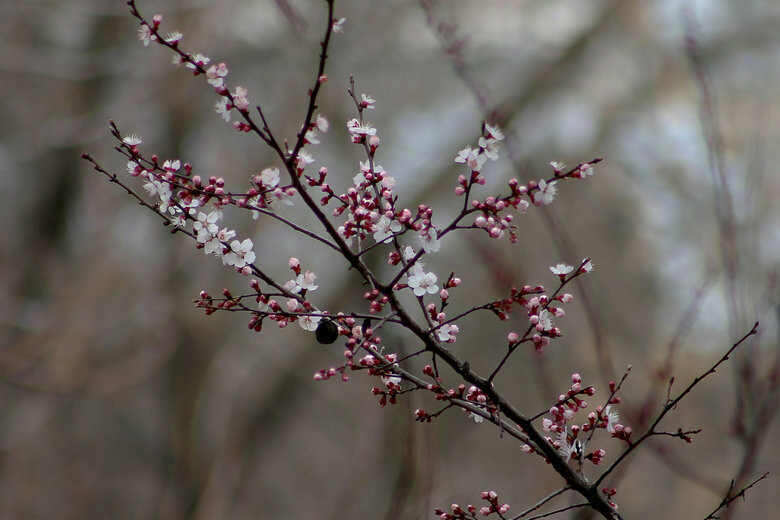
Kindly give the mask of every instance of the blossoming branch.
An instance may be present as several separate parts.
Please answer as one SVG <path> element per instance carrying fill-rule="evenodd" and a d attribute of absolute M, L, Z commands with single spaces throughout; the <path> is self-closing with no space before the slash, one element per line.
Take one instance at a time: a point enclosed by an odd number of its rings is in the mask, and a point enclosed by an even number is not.
<path fill-rule="evenodd" d="M 573 491 L 585 499 L 578 507 L 590 507 L 607 519 L 622 518 L 613 497 L 618 490 L 602 485 L 617 463 L 649 437 L 662 434 L 689 441 L 696 431 L 667 432 L 656 429 L 661 417 L 636 440 L 632 427 L 619 421 L 620 390 L 625 378 L 610 385 L 608 397 L 590 411 L 589 401 L 597 394 L 594 386 L 584 385 L 578 372 L 572 374 L 569 388 L 547 409 L 533 414 L 516 409 L 493 382 L 512 354 L 523 347 L 541 351 L 564 333 L 558 323 L 575 297 L 564 289 L 576 278 L 591 272 L 595 266 L 588 257 L 573 265 L 562 263 L 548 267 L 555 281 L 551 290 L 538 283 L 506 288 L 505 294 L 452 315 L 449 306 L 463 280 L 453 272 L 445 276 L 426 267 L 425 258 L 436 254 L 453 233 L 477 230 L 496 240 L 517 241 L 518 218 L 534 207 L 551 205 L 565 182 L 593 177 L 598 157 L 568 169 L 558 162 L 551 163 L 551 172 L 525 184 L 512 177 L 501 193 L 485 194 L 488 162 L 499 160 L 504 133 L 489 122 L 484 122 L 474 143 L 453 151 L 452 204 L 460 209 L 450 221 L 441 221 L 428 203 L 408 208 L 396 192 L 396 178 L 376 162 L 381 148 L 380 132 L 364 116 L 381 105 L 370 95 L 358 92 L 351 76 L 347 93 L 356 115 L 345 123 L 345 137 L 365 154 L 349 184 L 331 178 L 327 166 L 316 167 L 316 150 L 332 126 L 317 105 L 317 96 L 328 80 L 325 70 L 331 38 L 345 29 L 346 19 L 334 16 L 334 0 L 325 0 L 328 8 L 318 64 L 298 134 L 291 145 L 272 131 L 260 105 L 250 102 L 250 89 L 232 84 L 228 64 L 183 49 L 183 35 L 177 31 L 162 33 L 163 16 L 142 16 L 134 0 L 126 2 L 139 25 L 138 39 L 146 46 L 154 43 L 171 50 L 174 64 L 187 70 L 216 93 L 215 112 L 238 132 L 254 134 L 274 152 L 278 162 L 247 176 L 244 186 L 228 187 L 223 177 L 200 175 L 196 166 L 177 158 L 162 158 L 143 149 L 143 138 L 122 132 L 114 122 L 109 125 L 119 153 L 128 160 L 125 174 L 110 173 L 88 154 L 82 156 L 98 171 L 163 220 L 173 233 L 187 236 L 195 247 L 244 278 L 245 288 L 239 295 L 225 288 L 218 296 L 203 290 L 194 303 L 208 315 L 221 310 L 248 314 L 247 326 L 258 333 L 269 323 L 282 328 L 294 323 L 326 345 L 340 341 L 345 349 L 332 366 L 318 370 L 313 379 L 323 381 L 336 377 L 346 382 L 354 371 L 366 373 L 378 381 L 372 391 L 383 407 L 411 392 L 427 392 L 435 409 L 416 409 L 413 420 L 429 423 L 450 409 L 461 409 L 478 423 L 493 423 L 499 431 L 519 440 L 521 451 L 542 457 L 563 480 L 562 488 L 527 511 L 537 510 L 553 497 Z M 288 259 L 289 279 L 275 279 L 257 255 L 253 238 L 239 236 L 222 211 L 231 206 L 248 212 L 252 220 L 273 219 L 285 225 L 290 233 L 339 253 L 345 267 L 357 270 L 365 286 L 365 309 L 326 309 L 315 295 L 323 281 L 297 257 Z M 455 348 L 464 318 L 479 313 L 490 313 L 503 323 L 513 311 L 527 315 L 526 329 L 506 332 L 506 344 L 491 350 L 496 354 L 491 372 L 485 376 L 475 372 Z M 481 493 L 484 507 L 453 505 L 448 512 L 437 507 L 435 514 L 444 519 L 497 515 L 505 519 L 511 506 L 499 502 L 494 490 Z M 417 351 L 404 357 L 380 335 L 386 327 L 403 327 L 417 339 Z M 588 446 L 598 433 L 616 441 L 617 460 L 601 474 L 591 472 L 608 458 L 606 450 Z M 368 267 L 364 256 L 375 250 L 383 251 L 393 272 L 384 278 Z M 319 223 L 318 229 L 306 228 L 281 210 L 290 206 L 303 206 Z M 409 360 L 422 356 L 431 361 L 418 371 Z M 444 377 L 437 365 L 447 364 L 459 378 Z M 401 303 L 403 293 L 412 295 L 413 306 Z M 756 331 L 754 327 L 732 350 Z"/>

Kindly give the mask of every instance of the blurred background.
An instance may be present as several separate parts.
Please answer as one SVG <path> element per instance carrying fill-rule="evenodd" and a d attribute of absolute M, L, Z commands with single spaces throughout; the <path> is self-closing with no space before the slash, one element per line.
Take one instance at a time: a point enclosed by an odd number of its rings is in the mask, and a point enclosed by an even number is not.
<path fill-rule="evenodd" d="M 383 140 L 376 159 L 397 181 L 402 205 L 432 204 L 435 224 L 445 222 L 462 203 L 452 193 L 461 167 L 452 162 L 458 150 L 477 141 L 482 119 L 496 122 L 507 132 L 500 161 L 486 165 L 487 194 L 515 175 L 524 182 L 550 176 L 549 160 L 576 164 L 604 156 L 591 179 L 561 184 L 555 204 L 517 217 L 519 243 L 495 242 L 476 232 L 452 236 L 425 263 L 443 279 L 454 269 L 465 283 L 452 293 L 450 314 L 505 295 L 510 284 L 556 284 L 546 266 L 592 257 L 597 269 L 570 290 L 576 297 L 559 323 L 565 334 L 541 355 L 518 351 L 496 384 L 529 415 L 544 410 L 568 389 L 573 371 L 598 389 L 593 405 L 606 399 L 606 382 L 634 367 L 624 387 L 621 421 L 639 431 L 663 404 L 670 375 L 678 392 L 760 320 L 760 333 L 692 393 L 662 424 L 667 430 L 703 428 L 691 445 L 666 437 L 635 454 L 613 481 L 625 518 L 703 518 L 717 506 L 733 478 L 741 488 L 768 470 L 774 473 L 722 517 L 769 518 L 778 506 L 778 341 L 780 241 L 780 4 L 774 0 L 633 0 L 338 1 L 335 14 L 348 20 L 332 43 L 320 108 L 333 125 L 313 152 L 335 188 L 349 184 L 364 156 L 347 138 L 343 122 L 356 114 L 346 91 L 348 75 L 378 103 L 368 115 Z M 2 519 L 432 518 L 432 507 L 480 502 L 479 492 L 491 488 L 518 513 L 561 486 L 558 477 L 536 457 L 521 454 L 518 443 L 456 411 L 426 425 L 410 421 L 416 408 L 438 409 L 428 396 L 412 394 L 383 410 L 369 392 L 377 381 L 358 373 L 347 382 L 313 382 L 315 371 L 341 363 L 341 347 L 323 347 L 297 326 L 257 334 L 247 329 L 248 315 L 221 313 L 206 317 L 191 304 L 201 290 L 245 292 L 247 281 L 160 225 L 161 221 L 89 168 L 78 156 L 87 151 L 112 172 L 124 173 L 126 161 L 114 151 L 107 124 L 113 118 L 123 132 L 143 135 L 143 152 L 193 163 L 196 174 L 222 176 L 237 190 L 245 189 L 249 175 L 279 164 L 257 138 L 236 133 L 212 109 L 217 97 L 204 81 L 170 65 L 170 52 L 158 46 L 142 47 L 124 2 L 99 0 L 0 0 L 0 178 L 6 198 L 0 213 L 6 227 L 0 252 L 0 511 Z M 139 0 L 143 15 L 164 14 L 162 32 L 183 31 L 182 47 L 229 64 L 228 84 L 248 87 L 250 103 L 262 106 L 277 137 L 293 139 L 303 117 L 324 26 L 325 2 L 305 0 Z M 320 275 L 314 304 L 333 311 L 365 311 L 362 289 L 338 257 L 270 222 L 228 210 L 225 222 L 254 241 L 259 264 L 284 282 L 290 255 Z M 507 331 L 525 329 L 526 318 L 516 313 L 507 323 L 482 314 L 463 321 L 455 352 L 485 374 L 502 354 Z M 401 331 L 386 330 L 385 343 L 403 353 L 416 347 Z M 284 216 L 315 227 L 298 206 Z M 623 446 L 602 439 L 609 463 Z M 384 256 L 370 259 L 379 272 L 387 270 Z M 564 495 L 554 507 L 578 500 Z"/>

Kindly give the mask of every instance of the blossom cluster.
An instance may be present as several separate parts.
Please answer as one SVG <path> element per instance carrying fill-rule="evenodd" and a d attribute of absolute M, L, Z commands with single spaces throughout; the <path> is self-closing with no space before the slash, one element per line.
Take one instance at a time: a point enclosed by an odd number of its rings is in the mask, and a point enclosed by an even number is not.
<path fill-rule="evenodd" d="M 434 508 L 434 513 L 442 520 L 455 520 L 474 519 L 478 517 L 477 513 L 481 516 L 486 517 L 493 514 L 497 514 L 502 517 L 511 509 L 510 505 L 505 503 L 499 505 L 498 495 L 494 490 L 481 492 L 481 497 L 488 504 L 478 509 L 475 505 L 469 504 L 464 508 L 456 503 L 451 504 L 449 512 L 439 508 Z"/>
<path fill-rule="evenodd" d="M 464 282 L 453 273 L 441 277 L 427 267 L 427 256 L 439 253 L 449 233 L 470 229 L 484 230 L 491 238 L 517 241 L 515 215 L 553 202 L 563 179 L 580 179 L 591 175 L 598 158 L 565 171 L 559 163 L 551 163 L 553 175 L 523 184 L 510 178 L 503 194 L 479 195 L 488 161 L 497 161 L 504 134 L 499 128 L 485 121 L 475 145 L 457 151 L 454 162 L 468 169 L 456 178 L 455 197 L 462 197 L 462 207 L 447 223 L 427 204 L 407 208 L 396 193 L 396 179 L 376 161 L 381 142 L 379 130 L 363 117 L 378 104 L 370 94 L 357 94 L 351 77 L 349 91 L 358 114 L 344 123 L 346 137 L 365 152 L 349 182 L 331 178 L 326 166 L 306 171 L 316 161 L 312 151 L 331 126 L 326 116 L 317 112 L 316 94 L 328 79 L 324 72 L 325 48 L 330 34 L 343 31 L 345 19 L 330 17 L 316 82 L 309 92 L 309 110 L 293 145 L 274 136 L 259 106 L 255 107 L 259 120 L 253 119 L 246 87 L 229 87 L 230 70 L 225 62 L 213 62 L 207 55 L 181 50 L 182 33 L 160 34 L 162 16 L 144 19 L 129 0 L 132 12 L 140 22 L 139 39 L 145 46 L 154 42 L 173 51 L 173 63 L 204 79 L 218 96 L 214 109 L 221 117 L 239 131 L 255 134 L 275 152 L 281 164 L 248 175 L 248 188 L 230 191 L 222 177 L 203 178 L 178 159 L 163 160 L 140 153 L 141 137 L 123 136 L 112 123 L 112 132 L 119 142 L 118 150 L 127 157 L 128 175 L 140 179 L 151 203 L 146 201 L 120 179 L 95 166 L 143 204 L 159 213 L 176 232 L 189 236 L 200 249 L 250 279 L 247 294 L 236 294 L 225 288 L 217 298 L 203 290 L 194 303 L 208 314 L 223 310 L 248 312 L 248 328 L 260 332 L 267 321 L 283 329 L 294 322 L 322 344 L 342 343 L 344 347 L 338 363 L 314 373 L 314 380 L 349 379 L 352 371 L 362 371 L 380 382 L 370 390 L 382 406 L 396 404 L 401 396 L 412 391 L 427 391 L 442 408 L 434 412 L 417 409 L 415 419 L 427 423 L 450 408 L 460 408 L 477 422 L 490 422 L 512 430 L 519 440 L 527 439 L 524 450 L 558 453 L 565 461 L 588 459 L 598 465 L 604 457 L 603 449 L 584 455 L 586 441 L 577 436 L 603 427 L 614 437 L 629 441 L 630 428 L 621 426 L 611 406 L 620 402 L 614 395 L 603 410 L 599 406 L 582 426 L 570 424 L 576 411 L 587 406 L 582 396 L 593 395 L 592 387 L 582 388 L 579 376 L 542 422 L 542 430 L 551 434 L 544 447 L 530 441 L 525 430 L 507 422 L 501 397 L 494 394 L 492 379 L 512 353 L 526 343 L 538 353 L 563 334 L 555 322 L 566 315 L 562 306 L 571 302 L 574 296 L 561 290 L 576 277 L 591 271 L 594 266 L 587 257 L 576 267 L 561 263 L 549 268 L 560 282 L 550 294 L 540 284 L 513 288 L 507 297 L 488 301 L 458 314 L 449 311 L 451 292 Z M 341 254 L 363 279 L 366 310 L 362 312 L 337 312 L 321 308 L 315 303 L 321 279 L 293 256 L 286 262 L 293 275 L 284 282 L 269 275 L 272 259 L 258 260 L 252 238 L 239 238 L 225 218 L 233 209 L 250 211 L 253 220 L 271 218 Z M 503 321 L 517 307 L 529 317 L 526 332 L 508 332 L 506 352 L 498 352 L 498 363 L 488 379 L 479 379 L 453 353 L 463 322 L 474 313 L 489 312 Z M 389 325 L 406 327 L 425 345 L 423 349 L 404 358 L 382 342 L 381 329 Z M 436 511 L 442 519 L 506 514 L 510 506 L 499 503 L 495 491 L 482 492 L 483 508 L 452 506 L 451 512 Z M 305 229 L 283 211 L 296 203 L 313 214 L 322 226 L 320 232 Z M 374 249 L 386 254 L 391 267 L 390 279 L 383 279 L 364 263 L 364 255 Z M 464 378 L 453 384 L 446 382 L 436 367 L 436 359 L 444 360 Z M 433 354 L 433 361 L 418 372 L 404 361 L 425 352 Z M 403 290 L 413 295 L 419 308 L 405 309 L 397 297 Z"/>
<path fill-rule="evenodd" d="M 595 410 L 587 414 L 587 422 L 572 425 L 578 412 L 589 407 L 585 398 L 595 396 L 595 389 L 592 385 L 583 387 L 581 375 L 574 373 L 571 377 L 571 385 L 567 392 L 558 396 L 558 400 L 548 411 L 549 416 L 542 419 L 542 431 L 552 433 L 555 437 L 547 437 L 547 442 L 554 447 L 565 461 L 574 460 L 580 462 L 587 459 L 595 465 L 601 464 L 606 454 L 605 450 L 599 448 L 587 454 L 585 450 L 596 429 L 604 429 L 614 438 L 629 442 L 632 431 L 631 427 L 620 425 L 618 412 L 612 406 L 621 403 L 620 397 L 614 396 L 618 389 L 614 382 L 609 383 L 611 394 L 605 407 L 597 406 Z M 531 445 L 525 444 L 522 449 L 528 454 L 537 451 Z"/>

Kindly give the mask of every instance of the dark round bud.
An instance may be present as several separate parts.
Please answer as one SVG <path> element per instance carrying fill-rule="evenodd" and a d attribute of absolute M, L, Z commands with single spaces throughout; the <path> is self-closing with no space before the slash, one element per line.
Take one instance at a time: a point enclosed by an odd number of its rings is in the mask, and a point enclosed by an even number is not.
<path fill-rule="evenodd" d="M 323 319 L 319 324 L 316 330 L 315 335 L 318 342 L 322 344 L 332 344 L 337 340 L 339 335 L 338 326 L 328 319 Z"/>

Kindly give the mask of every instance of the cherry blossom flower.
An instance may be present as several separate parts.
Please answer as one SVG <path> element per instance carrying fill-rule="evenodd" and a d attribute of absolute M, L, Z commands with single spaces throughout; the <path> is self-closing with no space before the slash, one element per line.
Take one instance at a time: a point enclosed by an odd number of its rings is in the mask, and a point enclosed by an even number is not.
<path fill-rule="evenodd" d="M 586 163 L 580 165 L 579 169 L 581 177 L 583 177 L 592 176 L 594 172 L 593 168 L 590 164 Z"/>
<path fill-rule="evenodd" d="M 210 62 L 210 58 L 205 56 L 200 53 L 197 53 L 192 56 L 192 61 L 195 63 L 188 62 L 184 65 L 191 70 L 196 71 L 198 70 L 198 67 L 202 68 L 206 66 Z"/>
<path fill-rule="evenodd" d="M 388 174 L 384 171 L 380 165 L 376 165 L 375 168 L 376 173 L 382 177 L 381 183 L 382 187 L 388 190 L 392 190 L 395 188 L 396 182 L 394 177 Z"/>
<path fill-rule="evenodd" d="M 300 149 L 295 160 L 296 167 L 303 168 L 306 164 L 310 164 L 314 162 L 313 156 L 308 152 L 306 150 Z"/>
<path fill-rule="evenodd" d="M 150 196 L 159 196 L 158 209 L 160 213 L 167 213 L 174 215 L 181 211 L 175 205 L 171 203 L 171 198 L 173 194 L 170 186 L 167 182 L 161 181 L 152 178 L 143 186 Z"/>
<path fill-rule="evenodd" d="M 199 198 L 194 197 L 189 193 L 183 193 L 179 201 L 179 206 L 188 214 L 192 216 L 197 213 L 196 209 L 200 206 L 201 202 Z"/>
<path fill-rule="evenodd" d="M 315 123 L 318 130 L 319 130 L 323 133 L 327 133 L 329 129 L 330 124 L 326 117 L 321 114 L 317 114 Z"/>
<path fill-rule="evenodd" d="M 557 192 L 556 180 L 548 183 L 544 180 L 540 180 L 538 184 L 539 190 L 539 194 L 540 200 L 542 204 L 547 205 L 551 204 Z"/>
<path fill-rule="evenodd" d="M 374 240 L 378 243 L 389 241 L 393 234 L 401 232 L 403 228 L 402 224 L 396 220 L 390 218 L 383 214 L 374 225 Z"/>
<path fill-rule="evenodd" d="M 227 242 L 235 236 L 236 232 L 227 228 L 223 228 L 214 236 L 206 242 L 204 244 L 204 252 L 207 254 L 214 254 L 215 256 L 222 257 L 225 253 L 225 248 L 222 244 Z M 228 263 L 223 260 L 223 263 Z"/>
<path fill-rule="evenodd" d="M 490 138 L 494 139 L 498 141 L 504 140 L 504 134 L 497 126 L 493 126 L 489 124 L 485 123 L 485 130 Z"/>
<path fill-rule="evenodd" d="M 138 39 L 142 42 L 144 46 L 148 46 L 151 41 L 156 41 L 157 37 L 153 35 L 149 26 L 144 23 L 138 30 Z"/>
<path fill-rule="evenodd" d="M 303 290 L 310 291 L 316 290 L 319 286 L 314 284 L 317 277 L 316 273 L 307 270 L 305 273 L 299 274 L 296 278 L 285 283 L 285 287 L 292 293 L 297 294 Z"/>
<path fill-rule="evenodd" d="M 130 175 L 134 176 L 134 177 L 139 175 L 143 172 L 145 172 L 145 170 L 137 163 L 133 161 L 129 161 L 127 164 L 127 170 Z"/>
<path fill-rule="evenodd" d="M 421 243 L 426 253 L 438 252 L 440 249 L 440 242 L 437 236 L 437 232 L 433 226 L 429 226 L 429 227 L 419 233 L 418 238 Z"/>
<path fill-rule="evenodd" d="M 484 417 L 483 417 L 480 415 L 473 413 L 475 412 L 470 412 L 469 414 L 469 418 L 471 418 L 477 423 L 481 423 L 484 421 Z"/>
<path fill-rule="evenodd" d="M 222 216 L 221 212 L 218 210 L 214 210 L 209 213 L 199 212 L 196 221 L 193 225 L 193 229 L 197 234 L 197 241 L 201 243 L 206 243 L 217 234 L 219 229 L 217 223 Z"/>
<path fill-rule="evenodd" d="M 256 257 L 255 253 L 252 251 L 253 243 L 251 239 L 247 238 L 242 242 L 235 240 L 230 243 L 231 251 L 223 257 L 223 261 L 228 265 L 232 265 L 240 269 L 249 264 L 253 263 Z"/>
<path fill-rule="evenodd" d="M 547 331 L 552 330 L 553 327 L 551 319 L 552 319 L 552 313 L 546 309 L 542 309 L 538 315 L 538 321 L 537 326 L 541 325 L 542 331 Z"/>
<path fill-rule="evenodd" d="M 178 207 L 176 202 L 171 198 L 172 194 L 168 197 L 163 197 L 161 194 L 161 199 L 158 205 L 158 210 L 162 213 L 167 213 L 171 215 L 175 215 L 183 211 Z"/>
<path fill-rule="evenodd" d="M 459 331 L 458 325 L 453 324 L 447 324 L 442 326 L 436 330 L 436 335 L 440 341 L 452 343 L 456 341 L 456 336 Z"/>
<path fill-rule="evenodd" d="M 458 155 L 455 160 L 456 163 L 464 163 L 473 171 L 479 171 L 487 159 L 484 155 L 480 153 L 479 149 L 472 149 L 471 147 L 467 147 L 458 152 Z"/>
<path fill-rule="evenodd" d="M 375 107 L 374 108 L 375 99 L 365 94 L 361 94 L 362 101 L 360 104 L 363 108 L 368 109 L 374 109 Z"/>
<path fill-rule="evenodd" d="M 230 121 L 230 113 L 231 105 L 229 99 L 224 96 L 215 102 L 215 111 L 222 116 L 225 121 L 228 122 Z"/>
<path fill-rule="evenodd" d="M 549 164 L 553 169 L 556 174 L 560 174 L 566 166 L 563 162 L 551 161 Z"/>
<path fill-rule="evenodd" d="M 294 202 L 290 193 L 280 188 L 277 188 L 269 193 L 266 200 L 269 209 L 275 211 L 279 210 L 283 206 L 293 206 Z"/>
<path fill-rule="evenodd" d="M 174 32 L 168 34 L 168 35 L 165 39 L 166 42 L 170 44 L 175 45 L 179 43 L 183 37 L 182 33 L 178 31 L 174 31 Z"/>
<path fill-rule="evenodd" d="M 298 323 L 300 327 L 304 330 L 312 332 L 317 330 L 318 325 L 321 319 L 321 316 L 311 316 L 306 315 L 298 317 Z"/>
<path fill-rule="evenodd" d="M 485 139 L 484 137 L 480 137 L 479 142 L 478 140 L 479 145 L 483 150 L 485 157 L 494 161 L 498 159 L 498 153 L 499 146 L 497 140 L 493 139 Z"/>
<path fill-rule="evenodd" d="M 259 174 L 259 179 L 265 187 L 275 187 L 278 185 L 280 178 L 280 172 L 278 168 L 266 168 Z"/>
<path fill-rule="evenodd" d="M 606 428 L 609 433 L 613 433 L 618 420 L 619 420 L 619 415 L 617 411 L 611 409 L 611 405 L 607 405 L 605 409 L 603 414 L 607 421 Z"/>
<path fill-rule="evenodd" d="M 358 119 L 354 118 L 347 122 L 347 128 L 350 134 L 354 136 L 372 136 L 376 135 L 377 131 L 370 123 L 366 122 L 360 122 Z"/>
<path fill-rule="evenodd" d="M 223 244 L 218 235 L 213 235 L 206 238 L 204 242 L 203 241 L 205 254 L 211 254 L 222 257 L 223 253 Z"/>
<path fill-rule="evenodd" d="M 122 140 L 123 142 L 129 146 L 136 146 L 141 144 L 142 143 L 142 139 L 141 137 L 134 134 L 132 134 L 125 136 Z"/>
<path fill-rule="evenodd" d="M 559 433 L 557 437 L 557 440 L 560 445 L 558 449 L 558 452 L 564 459 L 567 462 L 573 458 L 578 459 L 579 454 L 582 450 L 582 446 L 580 441 L 576 440 L 570 445 L 567 439 L 567 428 L 564 427 Z"/>
<path fill-rule="evenodd" d="M 571 272 L 575 269 L 571 266 L 567 265 L 563 263 L 560 263 L 555 266 L 548 267 L 553 274 L 560 276 L 558 277 L 563 277 Z"/>
<path fill-rule="evenodd" d="M 436 294 L 439 290 L 438 286 L 436 285 L 437 279 L 436 275 L 432 272 L 424 273 L 422 272 L 411 274 L 408 277 L 408 286 L 413 289 L 414 294 L 419 297 L 428 294 Z"/>
<path fill-rule="evenodd" d="M 168 160 L 164 161 L 163 165 L 163 169 L 166 171 L 171 172 L 176 172 L 180 169 L 181 165 L 181 164 L 180 160 L 176 159 L 177 160 Z"/>
<path fill-rule="evenodd" d="M 333 20 L 332 25 L 332 29 L 334 33 L 342 33 L 343 31 L 343 26 L 347 19 L 343 17 L 336 20 Z"/>
<path fill-rule="evenodd" d="M 244 111 L 248 109 L 249 103 L 247 97 L 248 91 L 244 87 L 238 86 L 233 94 L 233 103 L 238 110 Z"/>
<path fill-rule="evenodd" d="M 588 259 L 583 259 L 584 264 L 581 266 L 580 270 L 584 272 L 592 272 L 594 268 L 594 264 Z"/>
<path fill-rule="evenodd" d="M 228 73 L 228 69 L 225 63 L 223 61 L 217 65 L 213 65 L 207 69 L 206 74 L 207 82 L 216 88 L 223 86 L 224 82 L 224 78 Z"/>
<path fill-rule="evenodd" d="M 320 143 L 319 139 L 317 137 L 316 130 L 310 129 L 306 131 L 305 136 L 305 140 L 310 144 L 315 145 Z"/>

